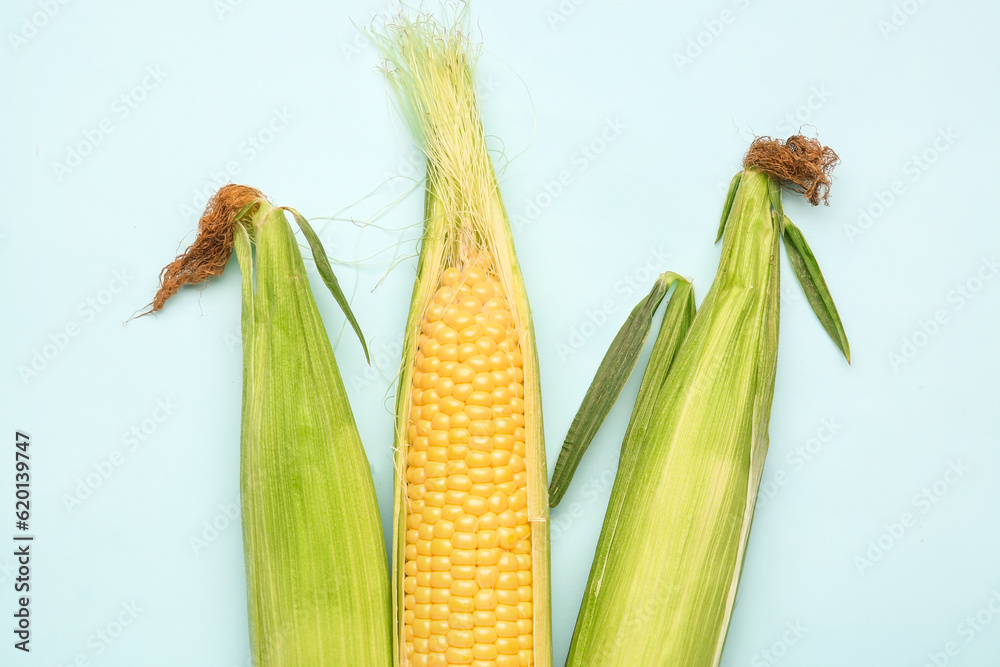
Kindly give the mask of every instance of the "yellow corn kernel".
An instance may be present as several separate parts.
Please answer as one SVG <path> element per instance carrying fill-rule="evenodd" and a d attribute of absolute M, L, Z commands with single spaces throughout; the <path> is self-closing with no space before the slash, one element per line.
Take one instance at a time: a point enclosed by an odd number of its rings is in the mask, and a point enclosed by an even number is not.
<path fill-rule="evenodd" d="M 476 659 L 485 661 L 489 660 L 493 660 L 499 655 L 495 645 L 496 635 L 491 629 L 485 628 L 477 628 L 485 632 L 480 632 L 474 633 L 477 641 L 473 648 L 473 654 Z"/>

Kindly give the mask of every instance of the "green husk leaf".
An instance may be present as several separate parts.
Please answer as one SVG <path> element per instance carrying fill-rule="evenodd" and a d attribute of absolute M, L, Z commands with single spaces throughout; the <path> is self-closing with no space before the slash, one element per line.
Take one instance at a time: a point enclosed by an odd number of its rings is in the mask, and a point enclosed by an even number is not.
<path fill-rule="evenodd" d="M 636 402 L 623 440 L 614 489 L 611 496 L 587 589 L 589 595 L 597 580 L 602 576 L 612 548 L 628 548 L 614 543 L 613 533 L 623 509 L 630 498 L 630 488 L 642 457 L 642 450 L 650 424 L 660 409 L 674 399 L 666 389 L 669 375 L 678 353 L 689 332 L 696 315 L 693 287 L 684 279 L 678 281 L 669 301 L 641 382 Z M 594 618 L 585 611 L 589 599 L 585 598 L 574 636 L 574 644 L 593 631 Z M 597 664 L 579 658 L 586 655 L 585 649 L 575 655 L 572 647 L 567 665 Z"/>
<path fill-rule="evenodd" d="M 348 301 L 333 271 L 320 239 L 304 216 L 292 208 L 283 207 L 292 214 L 307 240 L 311 249 L 316 266 L 324 282 L 340 306 L 362 345 L 367 361 L 370 365 L 370 356 L 368 347 L 358 322 L 351 309 Z"/>
<path fill-rule="evenodd" d="M 323 664 L 345 664 L 384 667 L 390 664 L 392 647 L 388 568 L 371 471 L 326 330 L 307 279 L 300 248 L 282 209 L 261 206 L 250 223 L 251 230 L 237 229 L 234 245 L 242 270 L 244 375 L 241 470 L 241 495 L 251 643 L 254 664 L 263 667 L 310 667 Z"/>
<path fill-rule="evenodd" d="M 684 279 L 675 273 L 667 272 L 660 275 L 649 294 L 635 306 L 612 342 L 601 363 L 566 436 L 556 463 L 549 489 L 550 495 L 550 507 L 556 507 L 565 494 L 576 470 L 586 451 L 623 389 L 637 362 L 650 330 L 654 313 L 662 299 L 673 284 Z"/>
<path fill-rule="evenodd" d="M 742 177 L 743 172 L 739 171 L 731 180 L 724 204 L 719 227 L 717 237 L 715 241 L 716 243 L 722 238 L 727 221 Z"/>
<path fill-rule="evenodd" d="M 630 470 L 637 458 L 641 442 L 639 434 L 644 433 L 657 406 L 669 400 L 662 391 L 676 356 L 689 331 L 696 314 L 696 309 L 693 286 L 688 280 L 679 279 L 669 301 L 649 360 L 647 365 L 629 424 L 624 437 L 619 463 L 619 469 Z"/>
<path fill-rule="evenodd" d="M 767 181 L 768 196 L 777 221 L 781 224 L 784 219 L 782 196 L 782 188 L 779 182 L 769 177 Z"/>
<path fill-rule="evenodd" d="M 800 229 L 785 216 L 783 237 L 785 247 L 796 276 L 813 310 L 830 337 L 844 355 L 849 364 L 851 358 L 848 340 L 834 302 L 815 258 Z"/>

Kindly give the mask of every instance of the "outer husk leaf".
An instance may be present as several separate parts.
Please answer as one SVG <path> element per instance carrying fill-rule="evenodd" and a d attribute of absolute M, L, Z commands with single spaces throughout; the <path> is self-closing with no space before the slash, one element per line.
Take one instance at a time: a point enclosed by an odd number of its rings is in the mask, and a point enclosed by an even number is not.
<path fill-rule="evenodd" d="M 653 418 L 662 404 L 670 399 L 663 390 L 677 354 L 690 329 L 696 313 L 693 290 L 691 284 L 686 281 L 679 283 L 668 305 L 638 392 L 637 399 L 623 441 L 614 488 L 609 502 L 601 538 L 598 543 L 585 595 L 585 601 L 595 585 L 599 590 L 599 580 L 603 577 L 610 550 L 621 546 L 614 543 L 614 528 L 629 497 L 629 488 L 642 455 L 642 446 Z M 581 609 L 567 664 L 588 664 L 585 655 L 574 656 L 576 637 L 592 631 L 593 616 L 588 616 L 586 623 Z"/>
<path fill-rule="evenodd" d="M 801 231 L 785 216 L 783 228 L 783 235 L 786 250 L 796 276 L 815 314 L 830 337 L 844 355 L 849 364 L 851 359 L 849 343 L 834 302 L 815 258 Z"/>
<path fill-rule="evenodd" d="M 362 345 L 367 360 L 370 364 L 370 356 L 368 348 L 359 324 L 351 309 L 348 301 L 334 273 L 318 236 L 309 223 L 307 219 L 294 209 L 286 208 L 293 216 L 307 240 L 313 255 L 314 261 L 322 279 L 342 309 L 347 319 Z"/>
<path fill-rule="evenodd" d="M 373 36 L 386 62 L 384 69 L 415 142 L 427 158 L 424 229 L 410 311 L 407 320 L 396 400 L 395 456 L 397 477 L 395 488 L 392 587 L 395 620 L 394 647 L 395 665 L 405 666 L 403 627 L 403 574 L 406 509 L 404 466 L 407 458 L 406 443 L 413 366 L 420 324 L 445 268 L 473 261 L 488 263 L 501 284 L 520 332 L 523 361 L 528 505 L 533 547 L 534 663 L 538 667 L 551 666 L 548 497 L 537 352 L 528 301 L 507 216 L 485 140 L 475 93 L 473 71 L 475 54 L 463 30 L 464 14 L 459 14 L 451 25 L 443 25 L 426 16 L 400 17 L 381 35 Z"/>
<path fill-rule="evenodd" d="M 234 245 L 242 268 L 244 376 L 241 488 L 252 653 L 255 666 L 272 667 L 343 664 L 385 667 L 391 660 L 391 622 L 387 564 L 372 476 L 339 371 L 307 278 L 299 247 L 282 210 L 262 204 L 247 228 L 238 228 Z"/>
<path fill-rule="evenodd" d="M 722 238 L 725 228 L 742 175 L 742 171 L 736 173 L 732 179 L 728 189 L 721 216 L 717 236 L 715 240 L 716 244 Z"/>
<path fill-rule="evenodd" d="M 673 284 L 679 281 L 689 285 L 683 278 L 672 272 L 665 272 L 658 278 L 649 294 L 635 306 L 612 342 L 601 363 L 565 438 L 557 460 L 550 485 L 550 507 L 556 507 L 563 497 L 584 454 L 621 393 L 637 362 L 650 330 L 654 313 L 666 293 Z M 684 324 L 684 333 L 691 322 Z"/>
<path fill-rule="evenodd" d="M 663 387 L 683 342 L 686 338 L 696 314 L 693 286 L 688 280 L 680 280 L 677 284 L 666 310 L 646 368 L 634 408 L 623 441 L 623 445 L 619 460 L 619 470 L 626 472 L 631 470 L 640 456 L 640 447 L 653 414 L 659 405 L 668 399 L 663 394 Z"/>

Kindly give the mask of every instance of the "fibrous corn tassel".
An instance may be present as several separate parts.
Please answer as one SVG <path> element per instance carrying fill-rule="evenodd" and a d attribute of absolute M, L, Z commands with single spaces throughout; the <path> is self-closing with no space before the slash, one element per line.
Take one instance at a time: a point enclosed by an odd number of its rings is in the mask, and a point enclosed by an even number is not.
<path fill-rule="evenodd" d="M 507 218 L 485 142 L 473 82 L 471 49 L 458 21 L 446 28 L 426 17 L 401 18 L 377 41 L 386 60 L 386 73 L 412 133 L 427 159 L 424 233 L 404 345 L 396 408 L 396 443 L 398 482 L 396 487 L 393 580 L 398 665 L 548 666 L 551 662 L 549 619 L 548 506 L 537 358 L 529 308 Z"/>
<path fill-rule="evenodd" d="M 209 203 L 194 246 L 165 270 L 154 310 L 180 285 L 221 273 L 234 245 L 242 271 L 242 332 L 244 357 L 241 474 L 241 497 L 252 658 L 261 667 L 356 665 L 384 667 L 391 662 L 391 623 L 387 562 L 372 477 L 331 346 L 306 277 L 305 266 L 285 212 L 294 216 L 311 246 L 319 271 L 361 336 L 316 235 L 304 218 L 292 209 L 272 207 L 256 189 L 226 185 Z"/>
<path fill-rule="evenodd" d="M 717 276 L 675 355 L 657 353 L 670 346 L 668 331 L 661 330 L 623 446 L 619 468 L 577 624 L 567 665 L 710 667 L 719 663 L 736 593 L 766 451 L 777 356 L 779 301 L 779 241 L 784 233 L 795 271 L 818 315 L 847 356 L 846 338 L 826 287 L 804 240 L 783 214 L 780 185 L 803 191 L 814 205 L 823 196 L 836 155 L 813 141 L 794 136 L 787 143 L 761 138 L 754 143 L 730 191 L 722 220 L 725 238 Z"/>

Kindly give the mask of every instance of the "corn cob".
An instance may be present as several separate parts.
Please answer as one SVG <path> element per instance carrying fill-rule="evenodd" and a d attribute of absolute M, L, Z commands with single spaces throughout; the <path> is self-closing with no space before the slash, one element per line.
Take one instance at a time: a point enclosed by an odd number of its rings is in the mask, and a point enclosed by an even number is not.
<path fill-rule="evenodd" d="M 294 216 L 311 247 L 318 268 L 360 338 L 360 331 L 334 276 L 320 242 L 306 220 L 293 209 L 272 207 L 258 190 L 232 184 L 221 189 L 209 203 L 199 227 L 199 236 L 189 250 L 164 270 L 152 310 L 159 310 L 178 287 L 221 273 L 234 247 L 242 270 L 242 330 L 244 359 L 241 473 L 241 497 L 252 659 L 260 667 L 347 665 L 384 667 L 392 661 L 387 562 L 372 477 L 334 355 L 308 282 L 299 248 L 285 214 Z"/>
<path fill-rule="evenodd" d="M 475 667 L 550 666 L 548 506 L 537 358 L 528 302 L 506 215 L 482 129 L 473 80 L 473 56 L 460 17 L 448 28 L 425 16 L 413 20 L 402 17 L 376 40 L 385 59 L 385 72 L 417 144 L 427 157 L 424 233 L 404 345 L 396 407 L 396 460 L 398 472 L 394 511 L 393 594 L 396 619 L 396 664 L 403 666 L 471 665 Z"/>
<path fill-rule="evenodd" d="M 822 276 L 802 235 L 783 214 L 781 186 L 804 193 L 813 205 L 825 199 L 836 154 L 812 140 L 794 136 L 785 142 L 762 138 L 754 142 L 744 161 L 744 170 L 734 178 L 724 208 L 718 236 L 725 238 L 717 276 L 688 330 L 685 318 L 677 318 L 675 330 L 661 329 L 622 448 L 619 468 L 566 665 L 709 667 L 719 664 L 733 607 L 768 442 L 768 426 L 776 371 L 779 305 L 779 240 L 784 236 L 795 272 L 823 325 L 849 360 L 846 336 Z M 572 452 L 560 457 L 553 483 L 564 487 L 577 457 Z M 675 355 L 666 352 L 679 333 L 683 339 Z M 568 439 L 566 445 L 573 448 L 580 444 Z"/>

